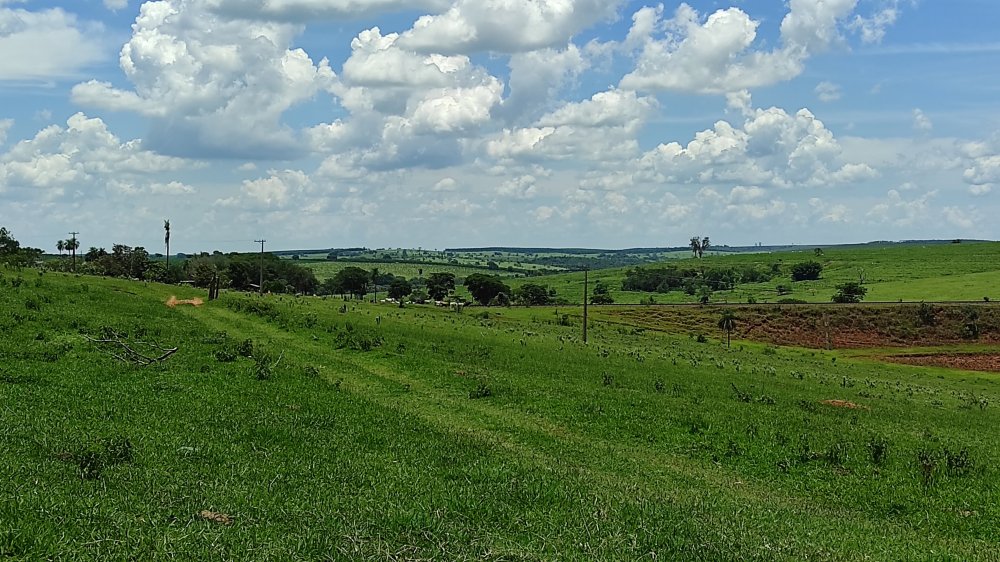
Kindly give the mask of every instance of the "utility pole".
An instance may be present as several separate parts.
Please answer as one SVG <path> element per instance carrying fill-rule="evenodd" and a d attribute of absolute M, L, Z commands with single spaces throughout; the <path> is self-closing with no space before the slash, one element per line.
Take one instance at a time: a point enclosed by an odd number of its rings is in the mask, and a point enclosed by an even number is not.
<path fill-rule="evenodd" d="M 72 262 L 73 271 L 75 272 L 76 268 L 76 250 L 77 244 L 76 237 L 80 232 L 70 232 L 71 236 L 72 236 L 71 240 Z"/>
<path fill-rule="evenodd" d="M 585 272 L 583 306 L 583 342 L 588 344 L 588 303 L 589 267 L 585 267 Z"/>
<path fill-rule="evenodd" d="M 260 265 L 259 288 L 259 293 L 263 295 L 264 263 L 264 245 L 267 241 L 262 239 L 263 240 L 255 240 L 255 243 L 261 244 Z"/>

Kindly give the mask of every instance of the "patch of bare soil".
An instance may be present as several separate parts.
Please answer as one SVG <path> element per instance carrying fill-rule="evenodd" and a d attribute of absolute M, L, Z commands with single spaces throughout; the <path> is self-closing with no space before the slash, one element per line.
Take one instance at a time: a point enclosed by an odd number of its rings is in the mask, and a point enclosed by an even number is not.
<path fill-rule="evenodd" d="M 983 372 L 1000 372 L 1000 353 L 975 353 L 971 354 L 947 353 L 939 354 L 900 355 L 880 357 L 880 359 L 889 362 L 921 366 L 931 366 Z"/>
<path fill-rule="evenodd" d="M 870 408 L 860 405 L 854 403 L 849 401 L 841 400 L 825 400 L 820 403 L 833 407 L 855 410 L 869 410 Z"/>
<path fill-rule="evenodd" d="M 234 521 L 233 517 L 229 515 L 208 510 L 203 510 L 198 515 L 198 517 L 204 520 L 228 526 L 232 525 Z"/>
<path fill-rule="evenodd" d="M 189 305 L 197 307 L 201 306 L 205 303 L 201 298 L 197 298 L 184 300 L 178 300 L 175 296 L 171 296 L 165 303 L 167 307 L 173 308 L 180 305 Z"/>

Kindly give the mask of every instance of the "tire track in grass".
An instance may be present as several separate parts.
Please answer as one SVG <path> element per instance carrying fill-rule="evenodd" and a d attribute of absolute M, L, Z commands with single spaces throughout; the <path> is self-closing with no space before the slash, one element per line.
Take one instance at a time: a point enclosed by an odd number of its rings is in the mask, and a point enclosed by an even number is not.
<path fill-rule="evenodd" d="M 611 502 L 622 496 L 641 501 L 652 498 L 698 513 L 697 505 L 711 504 L 699 516 L 710 519 L 728 513 L 744 527 L 760 526 L 762 522 L 746 520 L 746 507 L 751 504 L 758 512 L 771 514 L 767 536 L 785 537 L 787 548 L 799 553 L 813 551 L 820 545 L 802 546 L 795 534 L 807 519 L 810 530 L 824 530 L 825 540 L 835 546 L 840 539 L 852 536 L 865 538 L 859 544 L 865 551 L 897 556 L 907 544 L 917 544 L 926 537 L 901 521 L 876 521 L 863 511 L 816 505 L 812 499 L 769 488 L 761 482 L 744 482 L 737 472 L 724 469 L 707 469 L 688 459 L 667 456 L 650 447 L 624 444 L 581 434 L 538 415 L 501 411 L 494 405 L 434 389 L 430 382 L 351 352 L 336 351 L 270 324 L 215 306 L 208 317 L 201 309 L 197 315 L 214 329 L 241 332 L 241 336 L 253 336 L 277 343 L 294 360 L 312 362 L 336 369 L 336 375 L 327 375 L 331 383 L 337 375 L 345 381 L 344 390 L 361 400 L 370 400 L 392 411 L 414 416 L 449 433 L 481 439 L 489 446 L 500 447 L 541 467 L 556 467 L 590 482 L 596 494 Z M 988 550 L 986 541 L 968 540 L 949 548 L 963 552 L 963 558 L 973 560 Z M 763 529 L 744 529 L 742 540 L 755 540 Z M 876 538 L 885 534 L 904 539 L 899 543 L 884 544 Z M 773 554 L 780 554 L 782 539 L 775 539 Z M 595 467 L 595 450 L 604 461 Z M 410 392 L 400 394 L 402 386 L 409 386 Z"/>

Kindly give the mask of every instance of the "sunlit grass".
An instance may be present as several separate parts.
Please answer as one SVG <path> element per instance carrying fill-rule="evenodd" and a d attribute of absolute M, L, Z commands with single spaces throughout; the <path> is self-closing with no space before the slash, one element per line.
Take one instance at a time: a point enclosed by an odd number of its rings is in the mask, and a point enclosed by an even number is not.
<path fill-rule="evenodd" d="M 392 307 L 328 299 L 228 295 L 203 307 L 166 308 L 165 299 L 197 296 L 172 287 L 4 270 L 0 288 L 0 443 L 0 556 L 16 559 L 358 559 L 633 560 L 918 559 L 995 560 L 998 515 L 998 376 L 885 365 L 834 354 L 737 342 L 728 350 L 714 336 L 700 344 L 695 338 L 600 322 L 592 326 L 589 346 L 580 341 L 580 319 L 548 309 L 466 310 L 462 315 L 431 307 Z M 162 364 L 142 368 L 129 365 L 82 338 L 106 327 L 181 350 Z M 833 408 L 821 401 L 849 400 L 864 409 Z M 260 378 L 255 359 L 267 355 L 270 376 Z M 202 511 L 229 517 L 212 521 Z"/>

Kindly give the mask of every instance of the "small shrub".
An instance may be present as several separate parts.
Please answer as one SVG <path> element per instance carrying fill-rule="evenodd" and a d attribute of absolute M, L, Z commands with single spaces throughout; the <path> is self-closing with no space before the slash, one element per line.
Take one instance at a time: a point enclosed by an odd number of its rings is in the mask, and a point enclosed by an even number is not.
<path fill-rule="evenodd" d="M 792 281 L 819 280 L 823 268 L 820 262 L 812 261 L 796 264 L 792 267 L 791 274 Z"/>
<path fill-rule="evenodd" d="M 927 448 L 922 448 L 917 453 L 917 463 L 922 484 L 926 488 L 930 488 L 935 484 L 938 476 L 939 470 L 938 454 L 935 450 Z"/>
<path fill-rule="evenodd" d="M 925 302 L 922 302 L 917 310 L 918 317 L 922 325 L 927 326 L 934 326 L 936 323 L 936 312 L 933 306 Z"/>
<path fill-rule="evenodd" d="M 222 362 L 232 362 L 236 360 L 238 356 L 235 352 L 227 348 L 223 348 L 215 351 L 215 357 L 217 361 Z"/>
<path fill-rule="evenodd" d="M 824 454 L 824 458 L 829 464 L 839 466 L 843 465 L 847 461 L 849 454 L 849 448 L 848 444 L 839 441 L 829 446 Z"/>
<path fill-rule="evenodd" d="M 603 385 L 607 387 L 613 386 L 614 382 L 614 379 L 612 375 L 606 372 L 604 372 L 602 376 L 603 380 Z"/>
<path fill-rule="evenodd" d="M 654 384 L 654 388 L 657 393 L 662 394 L 665 392 L 665 385 L 662 380 L 656 380 Z"/>
<path fill-rule="evenodd" d="M 272 363 L 271 358 L 267 353 L 260 352 L 253 357 L 254 361 L 254 365 L 252 371 L 256 379 L 262 381 L 271 379 L 273 375 L 273 369 L 277 362 Z"/>
<path fill-rule="evenodd" d="M 239 344 L 236 349 L 236 352 L 239 356 L 247 358 L 254 356 L 254 344 L 252 339 L 246 339 Z"/>
<path fill-rule="evenodd" d="M 103 444 L 109 464 L 119 464 L 132 462 L 134 457 L 134 446 L 128 438 L 120 437 L 113 437 L 105 440 Z"/>
<path fill-rule="evenodd" d="M 699 334 L 696 338 L 697 343 L 701 343 L 703 344 L 708 342 L 707 337 L 703 334 Z"/>
<path fill-rule="evenodd" d="M 493 393 L 490 387 L 484 383 L 480 383 L 478 386 L 469 393 L 469 398 L 473 400 L 486 398 L 491 397 Z"/>
<path fill-rule="evenodd" d="M 888 455 L 889 445 L 888 441 L 882 437 L 873 435 L 869 439 L 867 444 L 870 458 L 873 464 L 880 467 L 884 463 Z"/>
<path fill-rule="evenodd" d="M 945 448 L 944 455 L 948 474 L 951 476 L 965 476 L 973 469 L 974 464 L 967 449 L 963 448 L 959 451 L 955 453 Z"/>
<path fill-rule="evenodd" d="M 980 314 L 978 309 L 970 306 L 966 308 L 964 312 L 965 316 L 964 324 L 962 330 L 962 336 L 966 339 L 978 339 L 980 335 L 980 328 L 979 324 Z"/>
<path fill-rule="evenodd" d="M 867 293 L 867 288 L 857 282 L 848 282 L 836 286 L 837 291 L 832 297 L 832 301 L 836 303 L 858 303 L 862 301 Z"/>
<path fill-rule="evenodd" d="M 100 453 L 93 450 L 88 450 L 77 454 L 74 459 L 79 471 L 80 477 L 85 480 L 95 480 L 99 479 L 103 471 L 104 463 Z"/>

